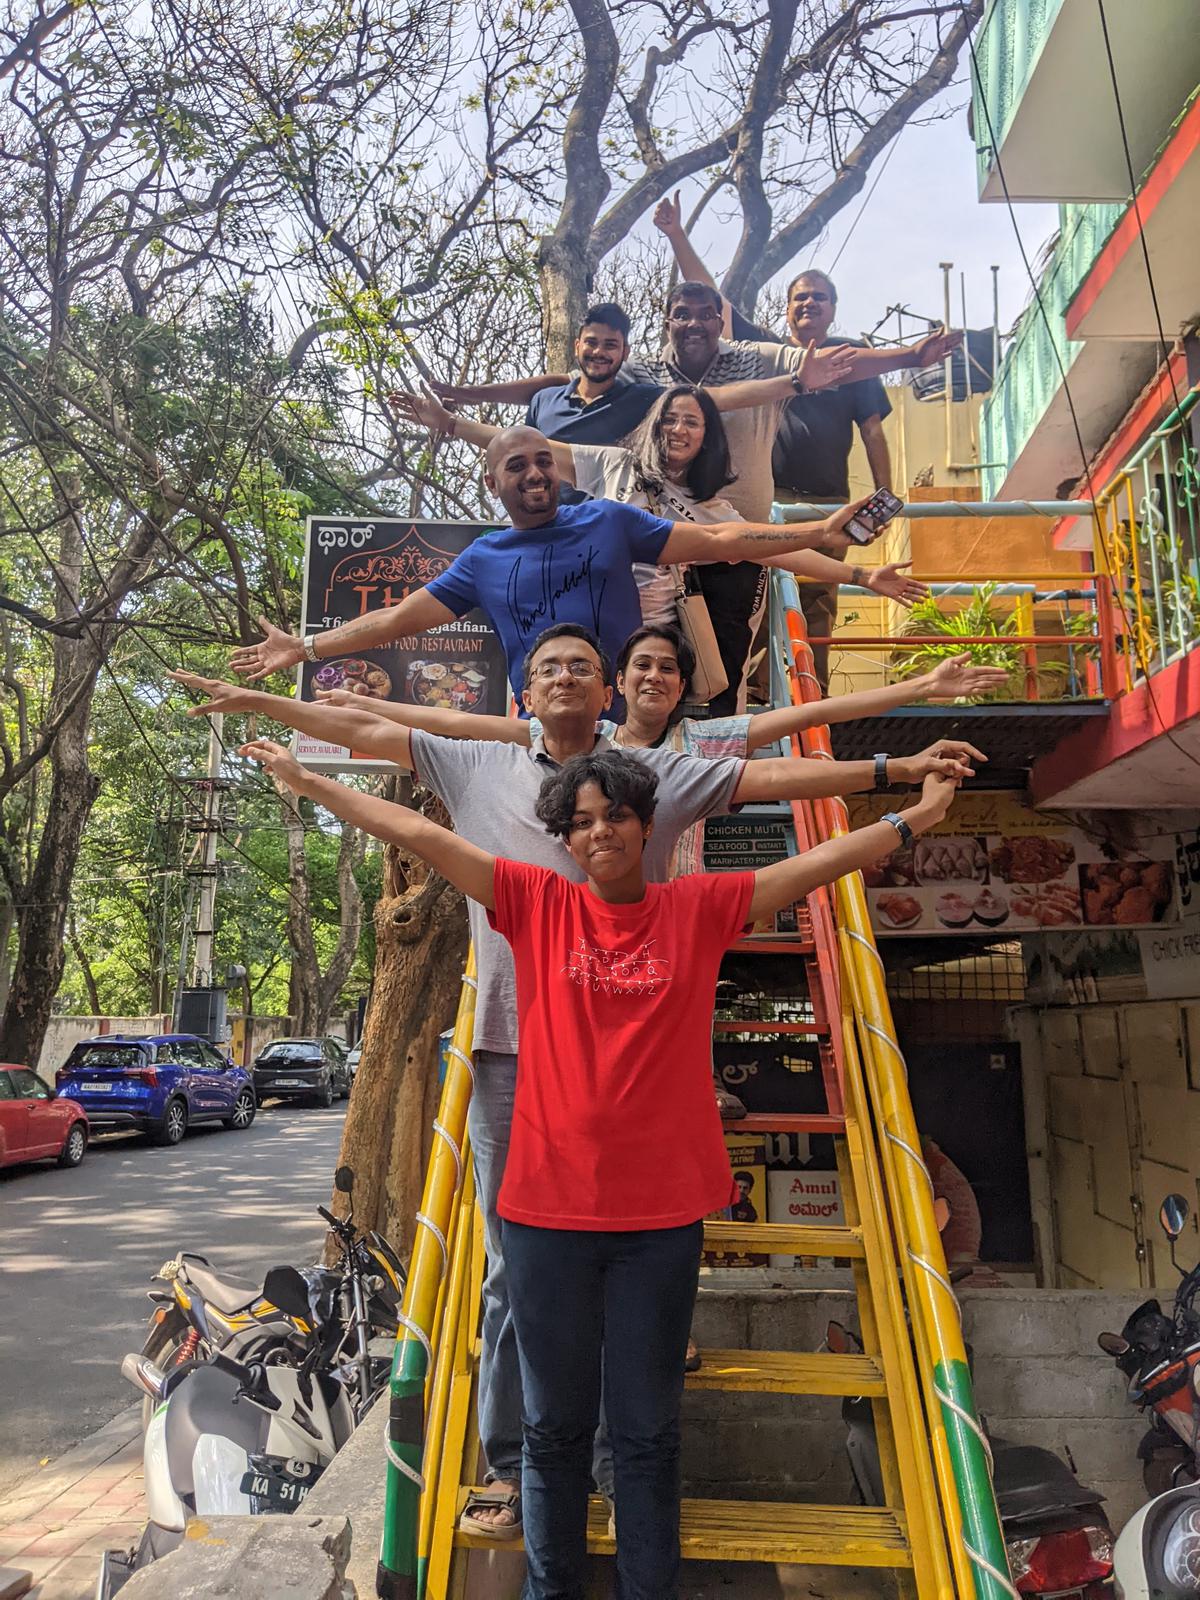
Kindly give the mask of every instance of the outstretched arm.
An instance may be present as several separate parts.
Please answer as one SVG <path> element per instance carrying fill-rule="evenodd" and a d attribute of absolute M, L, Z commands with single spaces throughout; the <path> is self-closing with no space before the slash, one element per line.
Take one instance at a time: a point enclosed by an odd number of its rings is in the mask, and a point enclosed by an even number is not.
<path fill-rule="evenodd" d="M 800 353 L 800 359 L 794 370 L 765 379 L 754 379 L 715 386 L 707 391 L 719 411 L 726 412 L 790 399 L 798 392 L 810 392 L 848 382 L 852 374 L 851 348 L 845 346 L 820 349 L 811 341 Z"/>
<path fill-rule="evenodd" d="M 328 629 L 316 636 L 314 646 L 320 657 L 328 657 L 354 650 L 365 650 L 382 647 L 397 639 L 427 631 L 455 618 L 455 613 L 423 588 L 417 588 L 397 604 L 367 613 L 333 629 Z M 253 682 L 299 664 L 305 657 L 303 641 L 259 617 L 265 638 L 256 645 L 237 648 L 231 655 L 230 664 L 234 671 Z"/>
<path fill-rule="evenodd" d="M 782 524 L 734 521 L 703 526 L 687 522 L 675 522 L 659 557 L 663 564 L 682 562 L 733 562 L 747 560 L 762 562 L 773 556 L 820 547 L 838 549 L 847 547 L 849 541 L 843 530 L 847 522 L 867 502 L 865 497 L 838 509 L 821 522 Z M 845 581 L 845 571 L 832 576 L 834 581 Z"/>
<path fill-rule="evenodd" d="M 209 697 L 204 703 L 189 708 L 187 714 L 196 717 L 217 713 L 256 713 L 325 741 L 349 747 L 409 770 L 413 766 L 408 729 L 363 707 L 316 704 L 288 696 L 276 695 L 175 669 L 167 674 L 172 680 Z"/>
<path fill-rule="evenodd" d="M 828 555 L 809 550 L 783 556 L 761 558 L 761 565 L 778 567 L 817 582 L 854 585 L 891 599 L 906 607 L 929 597 L 928 584 L 910 577 L 906 570 L 912 562 L 889 563 L 876 567 L 849 566 L 845 560 L 835 560 Z"/>
<path fill-rule="evenodd" d="M 428 389 L 424 395 L 417 395 L 403 391 L 395 391 L 389 395 L 389 402 L 405 417 L 438 433 L 461 439 L 483 449 L 505 429 L 463 417 L 448 410 Z M 561 477 L 571 484 L 575 484 L 575 470 L 573 452 L 570 444 L 549 440 L 549 444 Z"/>
<path fill-rule="evenodd" d="M 282 745 L 261 738 L 241 746 L 239 753 L 264 765 L 280 788 L 307 798 L 351 824 L 388 843 L 395 844 L 420 857 L 465 894 L 490 910 L 494 905 L 494 856 L 407 807 L 352 789 L 332 779 L 306 771 Z"/>
<path fill-rule="evenodd" d="M 559 373 L 534 376 L 510 381 L 475 385 L 454 385 L 431 380 L 430 387 L 441 401 L 447 404 L 511 403 L 528 405 L 535 395 L 545 388 L 565 385 L 571 380 L 568 374 Z"/>
<path fill-rule="evenodd" d="M 941 326 L 912 344 L 887 347 L 868 347 L 850 346 L 841 348 L 848 350 L 852 369 L 851 376 L 853 380 L 878 376 L 894 370 L 921 368 L 936 365 L 962 344 L 963 334 L 961 330 L 949 330 Z"/>
<path fill-rule="evenodd" d="M 735 804 L 835 797 L 871 791 L 876 786 L 873 760 L 844 762 L 790 757 L 756 759 L 746 762 L 731 801 Z M 964 741 L 940 740 L 916 756 L 889 758 L 885 766 L 888 785 L 919 785 L 932 773 L 960 781 L 975 774 L 971 761 L 987 761 L 983 753 Z"/>
<path fill-rule="evenodd" d="M 929 673 L 887 686 L 814 701 L 804 704 L 756 714 L 751 718 L 746 748 L 750 753 L 814 726 L 838 723 L 883 714 L 914 701 L 974 697 L 992 692 L 1007 682 L 1009 674 L 1003 669 L 970 666 L 969 653 L 965 652 L 941 663 Z"/>
<path fill-rule="evenodd" d="M 446 738 L 485 740 L 529 746 L 530 742 L 529 722 L 524 719 L 370 699 L 347 690 L 317 690 L 318 703 L 334 707 L 344 707 L 356 712 L 364 712 L 384 721 Z"/>
<path fill-rule="evenodd" d="M 826 841 L 810 850 L 758 870 L 748 918 L 757 920 L 793 903 L 814 889 L 888 856 L 902 844 L 901 832 L 890 822 L 880 821 L 856 830 L 840 838 Z M 944 819 L 958 784 L 955 779 L 932 774 L 925 779 L 920 800 L 898 813 L 914 836 Z"/>
<path fill-rule="evenodd" d="M 675 260 L 684 281 L 703 283 L 720 293 L 719 286 L 692 244 L 683 224 L 679 190 L 672 197 L 664 197 L 658 204 L 653 215 L 654 224 L 670 243 Z M 722 336 L 729 339 L 731 332 L 731 307 L 728 299 L 722 296 L 723 315 Z"/>

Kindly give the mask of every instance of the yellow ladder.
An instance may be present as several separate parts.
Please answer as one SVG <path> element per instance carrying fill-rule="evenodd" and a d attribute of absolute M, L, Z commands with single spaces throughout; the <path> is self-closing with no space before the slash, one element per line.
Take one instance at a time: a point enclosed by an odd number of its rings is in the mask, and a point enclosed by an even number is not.
<path fill-rule="evenodd" d="M 890 1572 L 900 1591 L 927 1600 L 1015 1600 L 990 1480 L 988 1450 L 975 1413 L 955 1297 L 949 1285 L 932 1200 L 859 875 L 811 897 L 796 938 L 758 947 L 790 951 L 806 966 L 814 1021 L 797 1029 L 817 1035 L 829 1109 L 818 1117 L 752 1115 L 729 1131 L 818 1131 L 835 1137 L 846 1219 L 841 1227 L 706 1222 L 705 1244 L 719 1249 L 847 1260 L 853 1270 L 863 1353 L 708 1349 L 686 1385 L 691 1391 L 868 1398 L 873 1409 L 885 1503 L 879 1506 L 685 1498 L 680 1519 L 684 1560 L 877 1568 Z M 473 1407 L 484 1247 L 470 1179 L 465 1119 L 470 1092 L 474 978 L 467 971 L 409 1279 L 393 1379 L 387 1512 L 378 1593 L 390 1600 L 458 1600 L 466 1594 L 471 1552 L 515 1549 L 457 1530 L 458 1517 L 482 1470 Z M 795 585 L 788 574 L 775 574 L 775 634 L 779 691 L 799 701 L 815 683 Z M 799 849 L 846 828 L 840 801 L 793 807 Z M 589 1550 L 612 1555 L 606 1504 L 596 1496 L 589 1512 Z M 804 735 L 804 754 L 829 757 L 827 729 Z"/>

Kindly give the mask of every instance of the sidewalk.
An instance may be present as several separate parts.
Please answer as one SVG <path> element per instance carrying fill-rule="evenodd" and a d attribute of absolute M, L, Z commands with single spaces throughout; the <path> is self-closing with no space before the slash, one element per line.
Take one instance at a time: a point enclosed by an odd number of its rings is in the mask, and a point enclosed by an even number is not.
<path fill-rule="evenodd" d="M 10 1496 L 0 1497 L 0 1596 L 10 1592 L 5 1583 L 23 1570 L 33 1574 L 29 1600 L 91 1600 L 102 1551 L 135 1543 L 145 1520 L 142 1462 L 141 1406 L 136 1403 L 50 1465 L 24 1479 Z"/>

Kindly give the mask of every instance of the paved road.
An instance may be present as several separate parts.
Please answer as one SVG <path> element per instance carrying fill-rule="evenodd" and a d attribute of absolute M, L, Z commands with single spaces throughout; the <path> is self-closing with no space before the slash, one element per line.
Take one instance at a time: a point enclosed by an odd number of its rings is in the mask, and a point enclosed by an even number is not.
<path fill-rule="evenodd" d="M 118 1370 L 125 1351 L 140 1348 L 151 1304 L 144 1296 L 151 1274 L 180 1248 L 206 1253 L 217 1267 L 251 1276 L 281 1262 L 305 1263 L 316 1258 L 325 1234 L 314 1205 L 328 1202 L 344 1116 L 344 1103 L 327 1110 L 270 1105 L 245 1133 L 198 1127 L 175 1149 L 154 1147 L 138 1135 L 105 1136 L 93 1144 L 80 1167 L 70 1171 L 41 1166 L 0 1170 L 0 1481 L 9 1489 L 44 1457 L 53 1457 L 98 1428 L 137 1397 Z"/>

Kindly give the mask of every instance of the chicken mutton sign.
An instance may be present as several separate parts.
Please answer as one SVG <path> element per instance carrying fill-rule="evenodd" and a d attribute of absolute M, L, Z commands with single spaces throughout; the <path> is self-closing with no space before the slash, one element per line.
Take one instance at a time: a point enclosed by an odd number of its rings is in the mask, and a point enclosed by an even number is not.
<path fill-rule="evenodd" d="M 386 518 L 311 517 L 307 528 L 301 627 L 305 639 L 375 610 L 391 606 L 447 569 L 460 552 L 495 524 Z M 324 657 L 317 663 L 304 662 L 298 674 L 298 696 L 313 700 L 316 690 L 346 689 L 362 697 L 368 709 L 374 700 L 503 715 L 510 706 L 505 659 L 500 643 L 481 611 L 477 610 L 425 633 L 400 638 L 385 647 Z M 335 772 L 387 767 L 388 763 L 354 753 L 352 747 L 299 734 L 295 754 L 303 764 Z"/>

